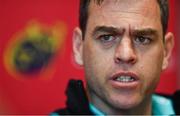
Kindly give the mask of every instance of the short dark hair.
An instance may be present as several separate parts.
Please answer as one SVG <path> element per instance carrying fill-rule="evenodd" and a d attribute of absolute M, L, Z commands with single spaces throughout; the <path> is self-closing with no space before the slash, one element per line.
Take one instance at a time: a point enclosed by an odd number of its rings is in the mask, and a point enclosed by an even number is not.
<path fill-rule="evenodd" d="M 105 0 L 80 0 L 80 4 L 79 15 L 79 22 L 80 28 L 82 31 L 83 37 L 84 37 L 86 30 L 87 23 L 88 19 L 88 8 L 91 1 L 93 1 L 97 3 L 98 4 L 99 4 Z M 169 10 L 169 4 L 168 0 L 157 0 L 157 1 L 159 5 L 161 18 L 161 22 L 163 31 L 163 35 L 165 35 L 166 32 L 168 27 Z"/>

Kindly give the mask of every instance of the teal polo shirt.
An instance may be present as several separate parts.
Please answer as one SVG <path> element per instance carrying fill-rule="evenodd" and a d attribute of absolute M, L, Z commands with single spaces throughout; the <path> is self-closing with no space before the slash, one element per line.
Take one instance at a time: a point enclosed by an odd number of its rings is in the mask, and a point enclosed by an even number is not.
<path fill-rule="evenodd" d="M 152 114 L 155 115 L 175 115 L 175 111 L 174 111 L 171 99 L 166 98 L 162 96 L 157 95 L 153 95 L 152 98 Z M 89 105 L 90 109 L 94 115 L 98 115 L 99 116 L 99 115 L 103 116 L 108 115 L 104 113 L 97 108 L 92 104 L 90 103 Z M 51 116 L 60 116 L 56 113 L 52 113 Z"/>
<path fill-rule="evenodd" d="M 162 96 L 157 95 L 153 95 L 152 98 L 152 114 L 155 115 L 175 115 L 174 109 L 173 108 L 172 101 L 169 99 Z M 95 115 L 99 115 L 104 116 L 107 115 L 101 111 L 92 104 L 89 104 L 90 109 Z"/>

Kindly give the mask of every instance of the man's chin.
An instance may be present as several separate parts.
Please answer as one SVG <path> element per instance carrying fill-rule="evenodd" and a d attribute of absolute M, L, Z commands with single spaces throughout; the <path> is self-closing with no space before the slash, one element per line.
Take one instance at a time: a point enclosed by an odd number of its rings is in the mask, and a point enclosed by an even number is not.
<path fill-rule="evenodd" d="M 114 98 L 112 97 L 113 98 L 109 101 L 111 101 L 111 105 L 112 105 L 117 109 L 127 110 L 132 109 L 136 107 L 140 104 L 141 101 L 140 98 L 136 97 L 130 97 L 132 98 L 124 96 L 122 97 L 116 96 L 118 97 L 114 96 Z"/>

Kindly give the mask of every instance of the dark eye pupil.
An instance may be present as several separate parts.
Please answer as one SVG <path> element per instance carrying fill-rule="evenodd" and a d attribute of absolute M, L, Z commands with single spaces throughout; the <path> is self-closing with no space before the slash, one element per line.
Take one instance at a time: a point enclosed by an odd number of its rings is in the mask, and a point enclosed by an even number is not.
<path fill-rule="evenodd" d="M 143 37 L 139 37 L 139 41 L 142 42 L 146 41 L 145 40 L 145 38 Z"/>
<path fill-rule="evenodd" d="M 105 37 L 104 35 L 104 40 L 109 40 L 111 36 L 107 35 Z"/>

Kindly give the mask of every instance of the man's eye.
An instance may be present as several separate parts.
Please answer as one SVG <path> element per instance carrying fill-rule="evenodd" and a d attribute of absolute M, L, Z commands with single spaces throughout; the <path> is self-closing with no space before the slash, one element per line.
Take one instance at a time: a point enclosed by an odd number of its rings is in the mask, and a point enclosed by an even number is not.
<path fill-rule="evenodd" d="M 138 35 L 135 39 L 135 42 L 139 44 L 150 44 L 151 40 L 149 37 L 139 36 Z"/>
<path fill-rule="evenodd" d="M 106 43 L 114 41 L 116 38 L 115 36 L 111 35 L 101 35 L 99 38 L 100 41 L 104 43 Z"/>

